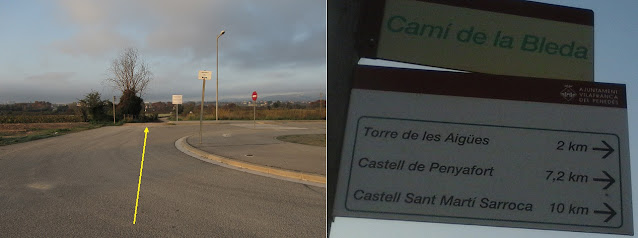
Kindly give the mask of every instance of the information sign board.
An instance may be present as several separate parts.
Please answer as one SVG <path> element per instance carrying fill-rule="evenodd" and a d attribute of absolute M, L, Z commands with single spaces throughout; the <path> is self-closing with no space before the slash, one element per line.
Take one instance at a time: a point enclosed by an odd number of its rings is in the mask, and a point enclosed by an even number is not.
<path fill-rule="evenodd" d="M 354 81 L 344 139 L 334 210 L 335 216 L 344 216 L 532 228 L 622 234 L 633 234 L 627 116 L 625 86 L 616 84 L 415 70 L 360 66 Z"/>
<path fill-rule="evenodd" d="M 172 95 L 172 104 L 182 104 L 182 96 L 184 95 Z"/>
<path fill-rule="evenodd" d="M 211 79 L 212 72 L 210 71 L 199 71 L 198 74 L 198 79 L 212 80 Z"/>

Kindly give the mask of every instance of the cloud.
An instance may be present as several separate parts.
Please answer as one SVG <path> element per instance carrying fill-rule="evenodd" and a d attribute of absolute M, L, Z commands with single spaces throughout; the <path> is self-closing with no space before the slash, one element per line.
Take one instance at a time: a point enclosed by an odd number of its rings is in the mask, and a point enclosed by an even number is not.
<path fill-rule="evenodd" d="M 78 56 L 87 55 L 95 57 L 102 57 L 105 55 L 109 54 L 115 50 L 120 50 L 130 46 L 134 43 L 132 40 L 116 32 L 105 30 L 87 30 L 80 33 L 67 40 L 53 43 L 53 46 L 63 52 L 73 56 Z"/>
<path fill-rule="evenodd" d="M 8 81 L 2 82 L 2 87 L 0 87 L 0 104 L 8 101 L 25 102 L 38 100 L 42 100 L 57 103 L 61 102 L 65 103 L 74 101 L 78 98 L 82 98 L 84 94 L 89 93 L 91 88 L 100 90 L 90 82 L 81 80 L 77 80 L 78 73 L 74 72 L 45 72 L 27 75 L 18 80 Z"/>
<path fill-rule="evenodd" d="M 150 98 L 164 98 L 171 94 L 201 95 L 201 82 L 195 79 L 197 70 L 215 70 L 216 38 L 221 30 L 227 31 L 219 40 L 220 97 L 236 94 L 244 95 L 247 90 L 251 92 L 257 86 L 262 92 L 315 91 L 317 87 L 325 87 L 326 55 L 326 2 L 319 0 L 186 0 L 182 1 L 166 0 L 57 0 L 50 3 L 55 6 L 47 8 L 52 17 L 47 18 L 50 22 L 36 24 L 46 26 L 52 33 L 50 38 L 40 37 L 51 53 L 42 57 L 51 61 L 42 71 L 50 73 L 22 74 L 15 78 L 20 79 L 12 87 L 37 99 L 36 90 L 29 92 L 32 82 L 42 84 L 51 83 L 50 88 L 38 88 L 37 92 L 55 91 L 48 94 L 63 95 L 81 95 L 100 85 L 110 61 L 126 47 L 138 48 L 142 59 L 149 64 L 155 76 L 146 95 Z M 6 83 L 2 88 L 5 98 L 8 88 Z M 207 95 L 214 95 L 207 84 Z M 77 71 L 75 73 L 60 71 Z"/>
<path fill-rule="evenodd" d="M 44 73 L 35 75 L 31 75 L 24 78 L 24 80 L 30 83 L 47 84 L 68 84 L 70 79 L 77 74 L 74 72 L 46 72 L 48 73 Z"/>
<path fill-rule="evenodd" d="M 64 22 L 73 26 L 73 31 L 64 39 L 52 43 L 53 48 L 72 56 L 88 56 L 101 58 L 106 54 L 111 55 L 112 52 L 121 50 L 127 47 L 135 46 L 136 42 L 132 37 L 127 35 L 125 30 L 118 24 L 122 24 L 124 20 L 131 20 L 131 18 L 121 14 L 121 12 L 128 12 L 120 7 L 127 5 L 120 1 L 78 0 L 62 0 L 58 2 L 58 18 Z"/>
<path fill-rule="evenodd" d="M 143 48 L 152 55 L 187 57 L 192 61 L 214 58 L 216 51 L 216 37 L 222 29 L 228 33 L 220 38 L 220 55 L 225 57 L 224 64 L 232 64 L 237 67 L 266 67 L 280 65 L 292 65 L 321 63 L 325 61 L 325 9 L 325 2 L 314 0 L 278 0 L 274 1 L 244 0 L 224 0 L 212 1 L 202 0 L 184 1 L 162 0 L 125 1 L 117 0 L 106 1 L 90 0 L 68 0 L 59 2 L 64 18 L 79 27 L 81 32 L 55 45 L 63 52 L 76 55 L 83 53 L 94 56 L 112 49 L 139 43 L 138 48 Z"/>
<path fill-rule="evenodd" d="M 80 24 L 87 25 L 93 25 L 104 24 L 107 19 L 108 9 L 101 5 L 100 1 L 90 0 L 59 0 L 60 5 L 65 12 L 66 17 L 73 22 Z"/>

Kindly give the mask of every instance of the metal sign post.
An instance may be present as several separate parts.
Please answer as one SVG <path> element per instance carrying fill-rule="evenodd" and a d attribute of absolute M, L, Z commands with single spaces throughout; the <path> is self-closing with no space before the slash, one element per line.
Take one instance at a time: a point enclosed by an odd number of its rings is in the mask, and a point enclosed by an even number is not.
<path fill-rule="evenodd" d="M 320 93 L 319 105 L 320 119 L 320 121 L 323 115 L 322 110 L 322 101 L 323 93 Z"/>
<path fill-rule="evenodd" d="M 114 125 L 116 124 L 115 111 L 115 101 L 116 99 L 114 95 L 113 97 L 113 115 Z"/>
<path fill-rule="evenodd" d="M 256 107 L 257 93 L 255 90 L 252 95 L 252 99 L 254 102 L 253 101 L 254 113 L 254 128 L 256 128 Z"/>
<path fill-rule="evenodd" d="M 172 95 L 172 104 L 176 105 L 176 121 L 178 121 L 178 112 L 179 104 L 182 104 L 182 96 L 184 95 Z"/>
<path fill-rule="evenodd" d="M 205 85 L 205 81 L 208 80 L 210 80 L 212 73 L 211 71 L 199 71 L 198 78 L 202 80 L 203 80 L 202 95 L 201 105 L 200 112 L 200 145 L 202 142 L 202 127 L 204 108 L 203 110 L 204 104 Z"/>

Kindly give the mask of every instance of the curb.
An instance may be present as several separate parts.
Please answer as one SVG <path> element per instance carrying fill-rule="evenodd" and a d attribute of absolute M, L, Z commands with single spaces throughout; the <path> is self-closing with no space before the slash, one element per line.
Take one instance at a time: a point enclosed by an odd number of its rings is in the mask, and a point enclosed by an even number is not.
<path fill-rule="evenodd" d="M 259 175 L 295 182 L 321 187 L 326 187 L 326 177 L 324 176 L 299 172 L 275 168 L 272 167 L 239 161 L 212 154 L 206 152 L 195 148 L 186 142 L 187 135 L 174 142 L 177 149 L 193 157 L 225 167 Z"/>

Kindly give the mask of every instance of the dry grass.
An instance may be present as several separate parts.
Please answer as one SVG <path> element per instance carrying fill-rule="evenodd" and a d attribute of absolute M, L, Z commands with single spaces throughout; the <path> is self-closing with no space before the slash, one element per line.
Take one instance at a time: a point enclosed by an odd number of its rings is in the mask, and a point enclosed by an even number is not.
<path fill-rule="evenodd" d="M 318 120 L 325 119 L 325 109 L 320 112 L 318 109 L 283 109 L 279 108 L 277 109 L 257 108 L 255 115 L 256 120 Z M 230 109 L 219 109 L 219 120 L 253 120 L 253 108 L 247 107 L 240 107 L 242 108 Z M 199 113 L 192 113 L 185 117 L 181 115 L 179 120 L 199 120 Z M 204 116 L 205 120 L 215 120 L 214 108 L 210 114 L 206 113 Z"/>
<path fill-rule="evenodd" d="M 73 122 L 82 122 L 82 118 L 74 115 L 2 115 L 0 118 L 0 123 L 52 123 Z"/>
<path fill-rule="evenodd" d="M 290 135 L 278 136 L 276 139 L 287 142 L 307 145 L 316 146 L 326 147 L 326 134 L 303 134 L 301 135 Z"/>

